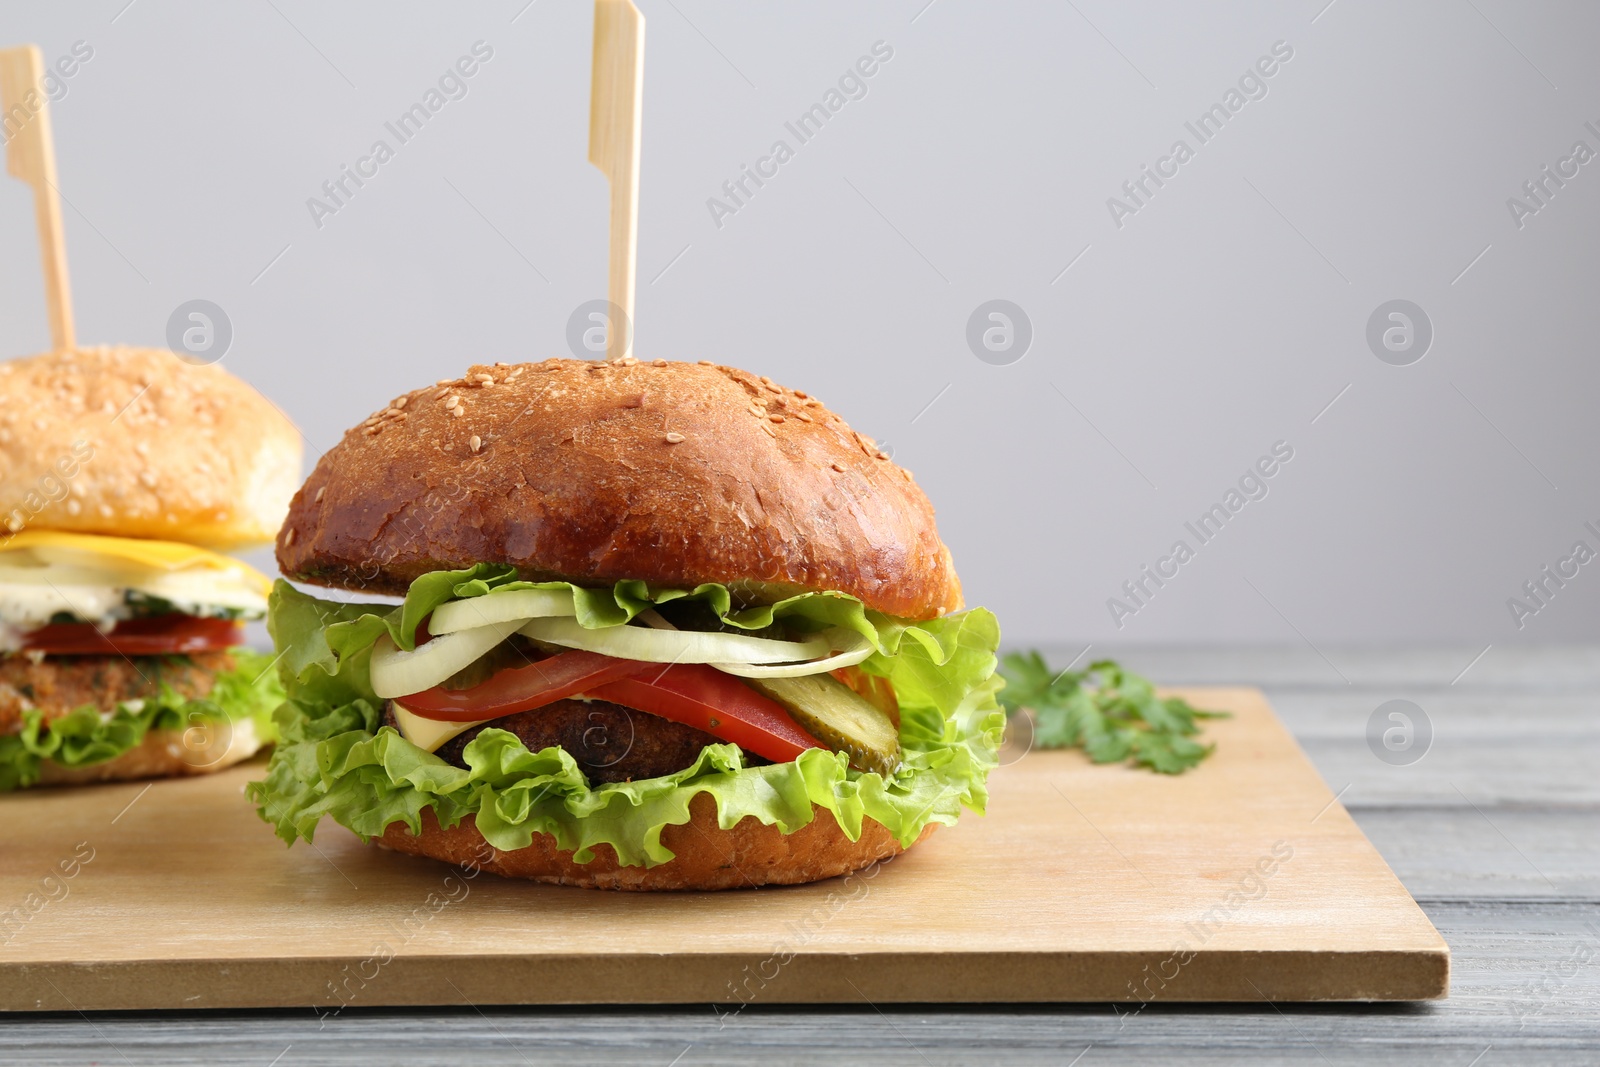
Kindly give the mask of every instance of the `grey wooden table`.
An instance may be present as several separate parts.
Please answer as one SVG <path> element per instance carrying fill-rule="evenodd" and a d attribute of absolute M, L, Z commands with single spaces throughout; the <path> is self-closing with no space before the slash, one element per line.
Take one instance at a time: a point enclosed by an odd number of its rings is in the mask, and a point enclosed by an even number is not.
<path fill-rule="evenodd" d="M 0 1063 L 250 1064 L 279 1067 L 332 1063 L 596 1063 L 777 1065 L 820 1061 L 889 1064 L 1317 1063 L 1364 1064 L 1379 1061 L 1455 1065 L 1600 1064 L 1600 648 L 1493 649 L 1473 662 L 1480 649 L 1406 651 L 1257 649 L 1128 651 L 1124 661 L 1165 683 L 1248 683 L 1262 686 L 1322 772 L 1449 942 L 1453 952 L 1453 994 L 1446 1003 L 1383 1006 L 1155 1005 L 1125 1022 L 1108 1005 L 875 1008 L 865 1004 L 813 1009 L 750 1009 L 722 1028 L 711 1008 L 353 1010 L 321 1027 L 310 1012 L 0 1016 Z M 1434 737 L 1426 756 L 1407 766 L 1390 766 L 1374 756 L 1364 739 L 1368 717 L 1391 697 L 1413 700 L 1431 720 Z"/>

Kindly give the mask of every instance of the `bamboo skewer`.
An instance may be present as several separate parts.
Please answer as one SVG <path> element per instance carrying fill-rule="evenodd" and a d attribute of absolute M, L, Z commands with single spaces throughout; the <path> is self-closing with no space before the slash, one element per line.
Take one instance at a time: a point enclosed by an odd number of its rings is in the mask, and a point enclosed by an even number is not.
<path fill-rule="evenodd" d="M 47 97 L 40 89 L 43 72 L 43 60 L 36 45 L 0 50 L 0 122 L 5 129 L 8 172 L 33 188 L 52 343 L 56 351 L 66 351 L 76 347 L 67 264 Z"/>
<path fill-rule="evenodd" d="M 606 358 L 613 361 L 631 354 L 635 297 L 642 102 L 644 18 L 632 0 L 596 0 L 592 73 L 589 160 L 607 176 L 610 184 L 608 299 L 622 314 L 625 322 L 608 324 Z"/>

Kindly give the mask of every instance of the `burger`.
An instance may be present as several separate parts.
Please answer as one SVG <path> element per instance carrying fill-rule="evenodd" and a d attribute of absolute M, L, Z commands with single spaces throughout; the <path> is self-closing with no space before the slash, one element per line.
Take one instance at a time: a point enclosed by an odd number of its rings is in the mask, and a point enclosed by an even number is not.
<path fill-rule="evenodd" d="M 987 610 L 962 610 L 961 587 L 927 499 L 909 473 L 815 398 L 730 366 L 626 359 L 608 363 L 569 360 L 473 366 L 466 375 L 404 394 L 343 436 L 295 496 L 276 544 L 281 570 L 268 615 L 287 698 L 275 717 L 280 737 L 264 779 L 246 791 L 284 840 L 310 839 L 324 817 L 392 850 L 549 883 L 632 890 L 705 890 L 824 880 L 891 857 L 968 808 L 981 812 L 1003 729 L 994 670 L 999 626 Z"/>
<path fill-rule="evenodd" d="M 0 789 L 190 774 L 216 770 L 252 755 L 271 735 L 271 713 L 283 697 L 269 657 L 243 649 L 243 621 L 264 617 L 271 584 L 262 574 L 218 550 L 271 542 L 301 475 L 300 439 L 293 425 L 252 388 L 216 366 L 193 366 L 167 351 L 104 347 L 63 351 L 0 363 Z"/>

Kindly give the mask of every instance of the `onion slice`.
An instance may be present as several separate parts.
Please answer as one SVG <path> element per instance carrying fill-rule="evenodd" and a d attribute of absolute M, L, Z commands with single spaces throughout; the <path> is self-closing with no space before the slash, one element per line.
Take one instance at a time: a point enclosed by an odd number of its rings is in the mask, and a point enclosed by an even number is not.
<path fill-rule="evenodd" d="M 524 589 L 499 592 L 448 602 L 435 609 L 429 618 L 428 627 L 430 633 L 436 635 L 447 634 L 496 623 L 515 621 L 522 622 L 533 618 L 575 615 L 575 609 L 571 590 Z"/>
<path fill-rule="evenodd" d="M 523 620 L 518 619 L 459 631 L 437 637 L 409 652 L 400 651 L 385 632 L 374 645 L 371 656 L 370 679 L 374 693 L 382 699 L 395 699 L 433 688 L 480 658 L 515 632 Z"/>
<path fill-rule="evenodd" d="M 837 629 L 829 631 L 830 641 L 843 646 L 843 650 L 829 657 L 801 663 L 766 665 L 743 662 L 713 662 L 712 666 L 728 674 L 749 678 L 774 678 L 797 677 L 823 673 L 858 664 L 868 658 L 873 653 L 873 647 L 865 637 L 857 632 Z"/>
<path fill-rule="evenodd" d="M 529 621 L 518 632 L 528 637 L 567 647 L 578 648 L 619 658 L 659 663 L 707 663 L 727 661 L 745 663 L 785 663 L 815 659 L 831 651 L 828 639 L 817 634 L 800 641 L 782 641 L 736 634 L 653 629 L 626 625 L 588 630 L 571 618 L 542 618 Z"/>

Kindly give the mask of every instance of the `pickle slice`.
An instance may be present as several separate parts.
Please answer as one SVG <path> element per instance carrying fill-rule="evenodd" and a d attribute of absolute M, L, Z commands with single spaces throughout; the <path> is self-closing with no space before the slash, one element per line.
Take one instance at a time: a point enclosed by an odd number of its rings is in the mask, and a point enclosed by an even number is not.
<path fill-rule="evenodd" d="M 789 711 L 798 723 L 818 740 L 834 750 L 846 752 L 858 769 L 889 775 L 900 765 L 900 748 L 897 729 L 890 716 L 827 673 L 788 678 L 747 678 L 745 682 Z"/>

